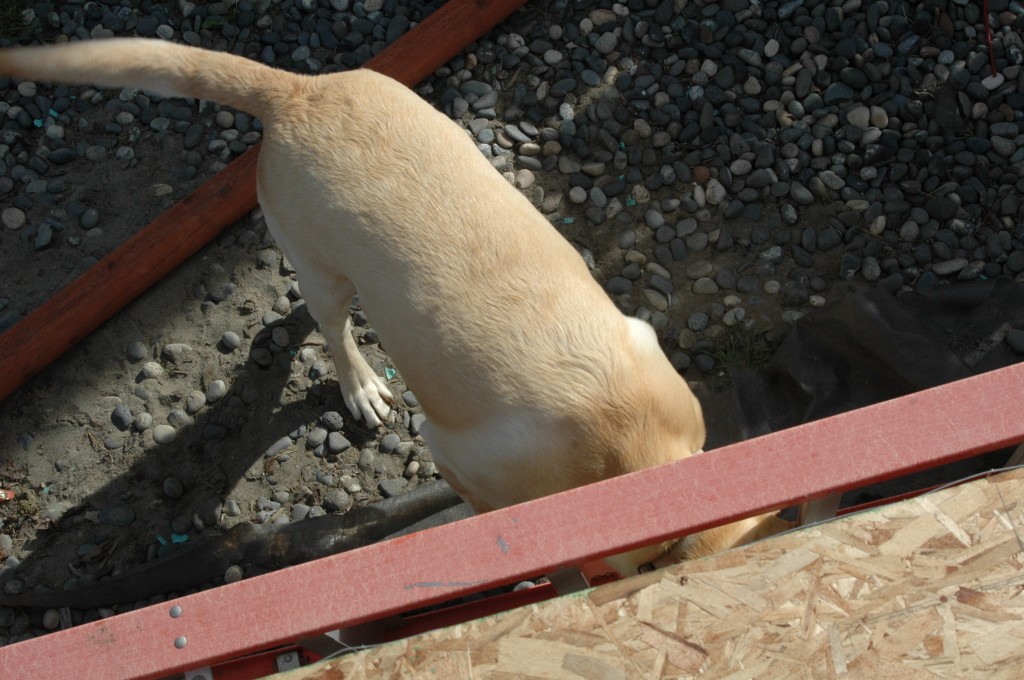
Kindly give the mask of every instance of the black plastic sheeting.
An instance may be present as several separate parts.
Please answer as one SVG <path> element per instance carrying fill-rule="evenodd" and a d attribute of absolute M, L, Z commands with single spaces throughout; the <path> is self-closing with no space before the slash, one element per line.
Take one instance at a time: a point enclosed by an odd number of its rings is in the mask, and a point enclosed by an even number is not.
<path fill-rule="evenodd" d="M 708 428 L 707 450 L 905 395 L 1015 363 L 1024 359 L 1011 345 L 1019 349 L 1024 327 L 1024 285 L 1005 278 L 956 283 L 923 293 L 913 292 L 897 297 L 877 289 L 851 294 L 799 319 L 780 337 L 767 364 L 755 369 L 742 367 L 730 369 L 731 387 L 710 393 L 698 391 Z M 949 482 L 1003 465 L 1011 451 L 1005 449 L 844 494 L 843 507 Z M 850 455 L 856 455 L 857 442 L 851 442 Z M 865 440 L 873 433 L 863 432 Z"/>

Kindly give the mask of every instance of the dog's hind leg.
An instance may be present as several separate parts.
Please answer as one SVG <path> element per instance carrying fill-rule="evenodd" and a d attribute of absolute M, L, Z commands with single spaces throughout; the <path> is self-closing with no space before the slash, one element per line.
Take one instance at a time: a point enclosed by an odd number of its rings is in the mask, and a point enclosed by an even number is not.
<path fill-rule="evenodd" d="M 352 334 L 352 326 L 349 308 L 356 289 L 349 280 L 340 276 L 335 276 L 329 285 L 307 286 L 300 280 L 300 284 L 310 313 L 320 324 L 334 360 L 341 393 L 347 407 L 354 417 L 362 420 L 370 427 L 380 426 L 382 421 L 387 419 L 390 413 L 389 403 L 394 400 L 384 381 L 374 373 L 359 351 Z"/>

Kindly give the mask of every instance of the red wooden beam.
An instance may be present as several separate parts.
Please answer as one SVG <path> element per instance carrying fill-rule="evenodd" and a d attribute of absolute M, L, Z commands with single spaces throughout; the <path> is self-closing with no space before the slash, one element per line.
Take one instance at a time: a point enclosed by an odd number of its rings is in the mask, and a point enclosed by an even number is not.
<path fill-rule="evenodd" d="M 209 664 L 326 631 L 400 613 L 642 545 L 1024 441 L 1024 363 L 755 439 L 666 465 L 581 488 L 164 603 L 0 649 L 0 677 L 102 679 L 117 677 L 158 677 Z M 180 616 L 171 616 L 172 607 L 180 607 Z"/>
<path fill-rule="evenodd" d="M 0 401 L 190 257 L 223 230 L 247 214 L 257 205 L 255 175 L 258 146 L 248 151 L 52 297 L 0 337 Z M 523 4 L 526 0 L 449 0 L 446 4 L 368 62 L 366 66 L 410 86 L 419 82 Z"/>

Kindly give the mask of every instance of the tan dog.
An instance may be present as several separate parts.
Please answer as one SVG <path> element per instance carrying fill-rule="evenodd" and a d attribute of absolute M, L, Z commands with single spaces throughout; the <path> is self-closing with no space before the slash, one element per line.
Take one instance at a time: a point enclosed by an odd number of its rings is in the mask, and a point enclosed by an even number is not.
<path fill-rule="evenodd" d="M 701 450 L 705 433 L 700 405 L 663 353 L 650 326 L 619 313 L 574 249 L 486 160 L 463 130 L 395 80 L 366 70 L 312 77 L 276 70 L 244 58 L 155 40 L 116 39 L 0 51 L 0 73 L 22 78 L 145 89 L 166 96 L 204 98 L 260 116 L 265 130 L 258 170 L 258 192 L 269 229 L 297 272 L 310 313 L 320 322 L 332 350 L 344 401 L 354 416 L 374 427 L 389 415 L 390 392 L 362 358 L 351 335 L 349 305 L 356 291 L 383 343 L 428 418 L 422 433 L 443 476 L 480 513 L 685 457 Z M 743 521 L 676 542 L 639 550 L 610 561 L 624 575 L 666 553 L 674 559 L 716 551 L 777 529 L 767 516 Z"/>

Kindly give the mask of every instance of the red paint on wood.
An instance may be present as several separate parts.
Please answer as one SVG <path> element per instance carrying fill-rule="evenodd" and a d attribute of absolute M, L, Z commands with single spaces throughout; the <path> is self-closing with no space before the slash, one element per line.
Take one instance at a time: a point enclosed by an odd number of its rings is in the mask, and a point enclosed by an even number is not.
<path fill-rule="evenodd" d="M 156 677 L 206 665 L 325 631 L 393 615 L 642 545 L 1024 441 L 1024 364 L 1018 365 L 723 448 L 654 469 L 646 470 L 404 537 L 182 598 L 0 649 L 0 677 L 67 678 Z M 168 613 L 172 604 L 182 607 L 182 616 L 172 619 Z M 189 641 L 181 650 L 173 645 L 178 635 Z"/>

